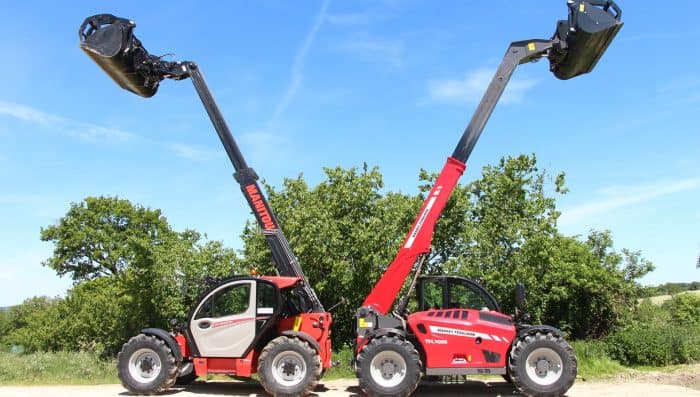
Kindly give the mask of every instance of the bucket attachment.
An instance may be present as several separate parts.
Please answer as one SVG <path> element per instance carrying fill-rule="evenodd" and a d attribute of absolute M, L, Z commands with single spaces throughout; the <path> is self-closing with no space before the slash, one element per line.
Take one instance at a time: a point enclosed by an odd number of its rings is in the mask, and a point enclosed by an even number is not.
<path fill-rule="evenodd" d="M 143 65 L 159 58 L 150 55 L 133 33 L 135 23 L 123 18 L 119 18 L 109 14 L 100 14 L 87 18 L 83 23 L 79 31 L 80 40 L 80 48 L 108 74 L 120 87 L 143 97 L 152 97 L 156 92 L 160 81 L 163 77 L 156 74 L 149 74 L 147 68 L 143 69 Z"/>
<path fill-rule="evenodd" d="M 551 70 L 558 79 L 566 80 L 591 71 L 594 67 L 622 26 L 620 9 L 612 0 L 567 0 L 569 11 L 568 20 L 563 20 L 558 22 L 556 31 L 552 39 L 554 47 L 549 56 Z"/>

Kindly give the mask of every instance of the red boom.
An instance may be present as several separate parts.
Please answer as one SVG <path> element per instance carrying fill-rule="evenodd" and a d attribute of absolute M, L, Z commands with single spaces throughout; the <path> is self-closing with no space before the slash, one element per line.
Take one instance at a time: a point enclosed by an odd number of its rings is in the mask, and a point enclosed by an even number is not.
<path fill-rule="evenodd" d="M 387 314 L 391 308 L 394 301 L 418 257 L 429 252 L 435 225 L 445 205 L 466 167 L 464 163 L 452 157 L 448 157 L 447 161 L 433 186 L 408 234 L 396 256 L 365 300 L 362 305 L 371 307 L 381 314 Z"/>

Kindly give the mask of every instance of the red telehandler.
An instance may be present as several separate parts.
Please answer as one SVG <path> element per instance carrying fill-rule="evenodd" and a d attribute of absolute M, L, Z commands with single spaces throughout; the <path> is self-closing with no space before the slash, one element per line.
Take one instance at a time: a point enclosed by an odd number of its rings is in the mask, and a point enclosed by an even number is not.
<path fill-rule="evenodd" d="M 135 23 L 106 13 L 87 18 L 79 29 L 80 47 L 121 87 L 143 97 L 153 97 L 162 79 L 180 80 L 190 78 L 235 169 L 234 175 L 265 236 L 279 276 L 235 276 L 219 281 L 205 292 L 191 309 L 185 324 L 171 323 L 174 332 L 153 328 L 145 329 L 126 343 L 118 356 L 118 375 L 125 388 L 136 394 L 154 394 L 169 388 L 176 383 L 187 384 L 199 376 L 219 373 L 249 378 L 256 371 L 265 390 L 273 396 L 304 396 L 312 391 L 325 370 L 331 366 L 330 313 L 325 309 L 309 284 L 258 183 L 255 171 L 247 165 L 216 104 L 197 65 L 192 62 L 168 62 L 150 54 L 133 34 Z"/>
<path fill-rule="evenodd" d="M 408 396 L 415 390 L 422 375 L 451 377 L 478 374 L 504 375 L 522 394 L 532 396 L 559 397 L 573 385 L 577 372 L 576 356 L 559 329 L 545 325 L 529 325 L 529 316 L 521 311 L 525 293 L 522 284 L 516 287 L 516 315 L 503 314 L 497 301 L 485 288 L 473 280 L 451 276 L 419 277 L 422 265 L 430 250 L 434 227 L 450 195 L 466 167 L 466 162 L 517 65 L 548 58 L 551 72 L 558 78 L 566 80 L 591 71 L 622 26 L 620 9 L 613 1 L 597 0 L 568 0 L 568 20 L 559 21 L 553 37 L 548 40 L 527 40 L 512 42 L 468 126 L 435 182 L 395 258 L 356 312 L 355 369 L 362 389 L 370 396 Z M 415 273 L 408 285 L 408 289 L 391 312 L 392 306 L 413 268 Z M 410 314 L 407 309 L 409 299 L 415 289 L 417 293 L 418 312 Z"/>

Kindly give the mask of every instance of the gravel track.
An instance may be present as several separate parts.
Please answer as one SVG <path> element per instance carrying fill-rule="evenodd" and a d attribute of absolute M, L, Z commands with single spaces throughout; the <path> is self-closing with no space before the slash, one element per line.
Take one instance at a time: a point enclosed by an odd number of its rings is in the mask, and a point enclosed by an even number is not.
<path fill-rule="evenodd" d="M 676 385 L 632 381 L 594 382 L 577 381 L 567 395 L 569 397 L 611 397 L 616 396 L 673 397 L 700 397 L 700 391 Z M 0 387 L 0 396 L 7 397 L 103 397 L 130 396 L 128 392 L 119 385 L 94 385 L 92 386 L 14 386 Z M 471 381 L 458 385 L 430 384 L 422 384 L 413 395 L 417 397 L 455 396 L 474 397 L 495 397 L 515 395 L 514 390 L 506 383 L 502 381 L 485 382 L 479 381 Z M 206 397 L 211 396 L 267 396 L 259 383 L 227 382 L 216 382 L 197 382 L 185 388 L 173 388 L 160 395 L 181 397 L 192 396 Z M 354 396 L 360 397 L 364 396 L 359 388 L 355 379 L 341 379 L 322 382 L 312 396 L 327 397 Z"/>

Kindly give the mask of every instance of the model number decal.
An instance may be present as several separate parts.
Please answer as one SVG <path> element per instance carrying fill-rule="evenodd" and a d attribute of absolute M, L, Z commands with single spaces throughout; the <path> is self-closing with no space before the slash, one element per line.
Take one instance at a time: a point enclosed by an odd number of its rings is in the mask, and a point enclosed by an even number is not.
<path fill-rule="evenodd" d="M 430 330 L 433 334 L 452 335 L 461 337 L 474 338 L 480 338 L 484 340 L 493 340 L 499 342 L 508 343 L 508 339 L 504 337 L 500 337 L 496 335 L 492 335 L 459 329 L 452 328 L 439 326 L 433 326 L 429 326 Z"/>

